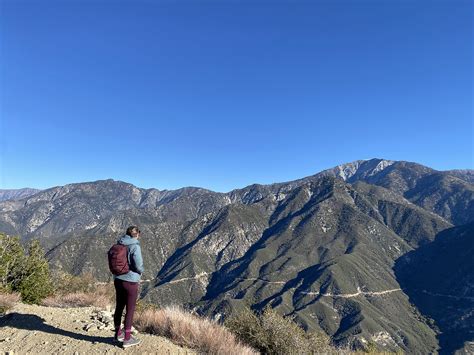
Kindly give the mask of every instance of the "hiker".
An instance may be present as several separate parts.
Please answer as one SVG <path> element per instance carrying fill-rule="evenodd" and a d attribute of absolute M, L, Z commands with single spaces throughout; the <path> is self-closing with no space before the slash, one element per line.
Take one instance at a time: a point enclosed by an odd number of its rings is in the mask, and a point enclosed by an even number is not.
<path fill-rule="evenodd" d="M 114 284 L 116 292 L 116 305 L 114 317 L 115 334 L 114 339 L 119 342 L 123 342 L 122 345 L 124 348 L 139 344 L 140 340 L 131 335 L 131 330 L 133 318 L 138 292 L 139 282 L 144 269 L 140 245 L 138 240 L 141 232 L 137 226 L 129 226 L 126 231 L 126 235 L 122 236 L 117 242 L 109 251 L 109 265 L 110 269 L 114 275 Z M 121 328 L 121 320 L 123 311 L 126 306 L 126 311 L 123 331 Z"/>

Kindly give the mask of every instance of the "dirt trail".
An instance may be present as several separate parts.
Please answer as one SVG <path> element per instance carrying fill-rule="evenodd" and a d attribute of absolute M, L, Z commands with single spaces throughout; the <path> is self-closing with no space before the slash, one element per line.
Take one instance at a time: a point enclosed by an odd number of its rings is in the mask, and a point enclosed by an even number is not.
<path fill-rule="evenodd" d="M 113 341 L 113 331 L 105 327 L 101 329 L 94 326 L 87 331 L 83 328 L 91 323 L 96 308 L 92 307 L 74 308 L 59 308 L 28 305 L 19 303 L 4 316 L 0 316 L 0 353 L 27 354 L 41 354 L 64 353 L 71 354 L 112 353 L 130 353 L 183 354 L 195 354 L 192 350 L 186 349 L 178 346 L 164 338 L 146 334 L 137 335 L 143 342 L 139 345 L 124 349 L 118 344 Z"/>
<path fill-rule="evenodd" d="M 400 288 L 392 289 L 381 291 L 361 291 L 358 287 L 358 292 L 350 294 L 335 294 L 331 293 L 309 292 L 302 292 L 303 294 L 310 295 L 320 295 L 325 297 L 344 298 L 351 298 L 356 297 L 361 295 L 376 296 L 377 296 L 394 292 L 402 291 Z"/>

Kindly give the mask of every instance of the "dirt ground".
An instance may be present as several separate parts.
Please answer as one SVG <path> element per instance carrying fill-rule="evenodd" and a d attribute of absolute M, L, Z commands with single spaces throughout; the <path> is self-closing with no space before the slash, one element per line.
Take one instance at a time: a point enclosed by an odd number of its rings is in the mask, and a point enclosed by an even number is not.
<path fill-rule="evenodd" d="M 92 326 L 89 330 L 84 330 L 91 322 L 96 309 L 92 307 L 78 308 L 58 308 L 29 305 L 18 303 L 6 316 L 0 316 L 0 353 L 17 354 L 44 354 L 63 353 L 67 354 L 120 353 L 140 354 L 144 353 L 161 354 L 195 354 L 192 350 L 187 349 L 177 346 L 165 338 L 146 334 L 136 334 L 142 341 L 140 345 L 122 349 L 119 343 L 115 343 L 113 339 L 113 330 L 109 327 Z"/>

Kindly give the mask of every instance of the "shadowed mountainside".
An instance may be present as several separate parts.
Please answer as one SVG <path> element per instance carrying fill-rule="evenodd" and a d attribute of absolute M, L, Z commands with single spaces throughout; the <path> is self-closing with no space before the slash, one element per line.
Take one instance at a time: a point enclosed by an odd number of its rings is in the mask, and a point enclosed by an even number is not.
<path fill-rule="evenodd" d="M 449 354 L 470 342 L 474 345 L 474 277 L 474 222 L 463 226 L 450 228 L 439 233 L 434 241 L 404 255 L 397 260 L 395 268 L 398 280 L 410 299 L 420 310 L 424 314 L 434 319 L 441 332 L 438 336 L 443 354 Z"/>

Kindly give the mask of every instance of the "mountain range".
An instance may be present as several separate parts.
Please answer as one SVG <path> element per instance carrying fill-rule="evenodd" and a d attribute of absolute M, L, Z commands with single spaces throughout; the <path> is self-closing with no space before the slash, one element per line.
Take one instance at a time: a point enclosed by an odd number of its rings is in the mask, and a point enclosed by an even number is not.
<path fill-rule="evenodd" d="M 105 253 L 128 225 L 137 224 L 142 231 L 141 243 L 145 264 L 141 293 L 143 300 L 163 305 L 179 303 L 200 313 L 222 320 L 246 306 L 258 311 L 270 306 L 290 317 L 308 330 L 323 330 L 337 343 L 359 348 L 373 342 L 381 349 L 406 351 L 412 353 L 448 353 L 467 351 L 474 343 L 474 307 L 472 253 L 474 237 L 474 170 L 438 171 L 413 162 L 370 159 L 343 164 L 298 180 L 267 185 L 256 184 L 224 193 L 193 187 L 171 190 L 143 189 L 121 181 L 107 180 L 59 186 L 0 202 L 0 230 L 10 235 L 20 235 L 23 241 L 38 237 L 45 248 L 52 267 L 75 273 L 91 272 L 102 281 L 110 280 Z"/>
<path fill-rule="evenodd" d="M 30 188 L 23 188 L 21 189 L 0 189 L 0 203 L 1 201 L 10 200 L 16 200 L 28 197 L 35 194 L 42 190 Z"/>

